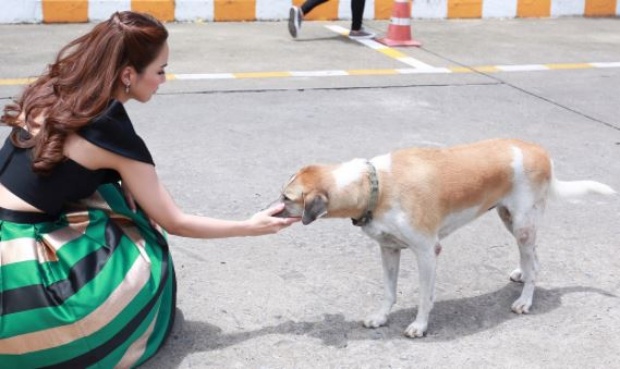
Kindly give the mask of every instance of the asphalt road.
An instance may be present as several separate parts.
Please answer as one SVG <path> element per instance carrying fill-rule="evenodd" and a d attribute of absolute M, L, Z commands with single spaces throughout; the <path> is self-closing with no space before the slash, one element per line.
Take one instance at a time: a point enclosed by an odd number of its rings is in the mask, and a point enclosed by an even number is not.
<path fill-rule="evenodd" d="M 179 205 L 189 212 L 233 219 L 246 218 L 276 198 L 282 185 L 297 168 L 310 163 L 335 163 L 358 157 L 367 158 L 410 145 L 440 147 L 495 137 L 514 137 L 542 144 L 552 154 L 559 179 L 595 179 L 620 190 L 620 19 L 566 18 L 535 20 L 413 21 L 413 36 L 424 44 L 421 48 L 377 49 L 375 44 L 352 41 L 326 26 L 349 27 L 347 22 L 304 22 L 299 40 L 290 39 L 284 22 L 183 24 L 169 24 L 171 53 L 168 71 L 170 79 L 149 104 L 128 103 L 128 112 L 153 154 L 160 175 Z M 446 238 L 437 276 L 437 300 L 426 338 L 411 340 L 401 334 L 416 313 L 418 285 L 413 253 L 403 253 L 398 291 L 399 299 L 387 326 L 372 331 L 362 327 L 361 320 L 376 307 L 382 294 L 382 277 L 378 247 L 347 220 L 322 220 L 306 227 L 296 225 L 274 236 L 217 240 L 171 239 L 179 283 L 178 305 L 186 319 L 182 327 L 144 369 L 191 368 L 620 368 L 620 321 L 619 242 L 620 196 L 606 198 L 593 196 L 576 201 L 551 203 L 538 239 L 540 274 L 531 315 L 517 316 L 509 310 L 521 287 L 508 281 L 508 275 L 518 262 L 518 249 L 493 212 Z M 26 78 L 40 73 L 61 46 L 93 25 L 2 25 L 0 31 L 0 104 L 20 91 Z M 365 25 L 383 35 L 389 23 L 376 21 Z"/>

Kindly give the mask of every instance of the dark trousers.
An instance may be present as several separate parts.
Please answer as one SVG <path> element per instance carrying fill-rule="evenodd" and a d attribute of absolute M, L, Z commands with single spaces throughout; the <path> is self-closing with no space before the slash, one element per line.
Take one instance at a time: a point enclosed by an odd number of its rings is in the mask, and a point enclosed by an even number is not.
<path fill-rule="evenodd" d="M 353 30 L 359 30 L 361 29 L 364 10 L 365 4 L 365 0 L 351 0 L 352 25 L 351 28 Z M 307 0 L 302 4 L 301 9 L 304 15 L 309 14 L 315 7 L 330 0 Z"/>

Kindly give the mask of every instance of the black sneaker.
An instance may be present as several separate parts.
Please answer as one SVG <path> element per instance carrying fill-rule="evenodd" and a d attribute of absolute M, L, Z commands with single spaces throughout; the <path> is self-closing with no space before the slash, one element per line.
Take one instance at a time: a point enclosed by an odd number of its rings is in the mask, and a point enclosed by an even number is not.
<path fill-rule="evenodd" d="M 377 34 L 367 31 L 363 28 L 359 30 L 351 30 L 349 34 L 349 38 L 356 39 L 370 39 L 374 38 Z"/>
<path fill-rule="evenodd" d="M 298 32 L 301 27 L 302 19 L 302 15 L 300 7 L 292 6 L 289 12 L 288 29 L 290 34 L 293 38 L 297 38 Z"/>

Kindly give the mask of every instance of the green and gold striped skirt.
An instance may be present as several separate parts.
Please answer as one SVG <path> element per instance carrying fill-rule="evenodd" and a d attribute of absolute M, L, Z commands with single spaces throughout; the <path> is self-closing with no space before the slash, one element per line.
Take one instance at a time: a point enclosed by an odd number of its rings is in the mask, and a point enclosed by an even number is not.
<path fill-rule="evenodd" d="M 0 369 L 52 368 L 128 368 L 137 366 L 155 354 L 168 335 L 174 319 L 176 286 L 173 266 L 165 234 L 152 227 L 142 212 L 134 213 L 128 208 L 118 184 L 102 185 L 95 195 L 54 220 L 29 219 L 16 212 L 6 211 L 0 214 L 0 312 Z"/>

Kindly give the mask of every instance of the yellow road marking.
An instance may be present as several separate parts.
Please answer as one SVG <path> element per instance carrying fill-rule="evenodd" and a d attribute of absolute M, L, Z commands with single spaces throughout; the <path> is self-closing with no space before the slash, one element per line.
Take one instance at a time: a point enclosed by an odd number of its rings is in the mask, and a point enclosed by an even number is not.
<path fill-rule="evenodd" d="M 466 73 L 473 73 L 477 72 L 490 73 L 506 72 L 508 73 L 534 71 L 575 70 L 607 68 L 620 68 L 620 63 L 616 62 L 610 62 L 606 63 L 561 63 L 526 65 L 503 65 L 499 66 L 489 65 L 465 67 L 463 66 L 455 66 L 444 68 L 419 69 L 415 68 L 405 69 L 364 69 L 342 70 L 298 72 L 288 71 L 262 72 L 221 73 L 205 74 L 177 74 L 167 73 L 166 77 L 168 81 L 181 80 L 220 79 L 254 79 L 285 78 L 297 77 L 303 75 L 303 77 L 351 76 L 393 75 L 400 74 L 414 74 L 417 72 L 423 72 L 427 74 Z M 36 80 L 36 78 L 0 78 L 0 86 L 14 86 L 25 85 Z M 391 49 L 386 49 L 388 53 L 392 53 Z"/>
<path fill-rule="evenodd" d="M 391 57 L 395 59 L 407 57 L 407 55 L 395 49 L 386 47 L 387 48 L 376 49 L 380 52 L 387 56 Z"/>
<path fill-rule="evenodd" d="M 24 85 L 30 83 L 36 79 L 32 78 L 14 78 L 12 79 L 0 79 L 0 85 Z"/>
<path fill-rule="evenodd" d="M 587 63 L 565 63 L 561 64 L 546 64 L 546 66 L 550 69 L 558 70 L 577 69 L 586 69 L 593 68 L 593 66 Z"/>

